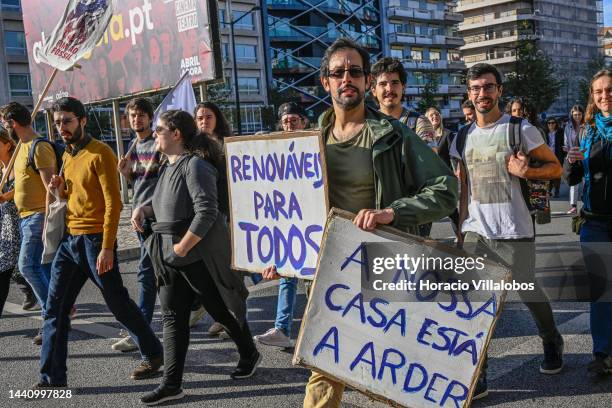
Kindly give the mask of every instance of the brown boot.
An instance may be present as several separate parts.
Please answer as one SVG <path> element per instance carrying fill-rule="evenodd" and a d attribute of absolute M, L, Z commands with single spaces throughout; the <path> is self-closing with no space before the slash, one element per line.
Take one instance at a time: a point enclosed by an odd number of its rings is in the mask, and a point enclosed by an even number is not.
<path fill-rule="evenodd" d="M 163 364 L 163 354 L 155 357 L 141 361 L 141 363 L 134 370 L 131 375 L 131 379 L 135 380 L 139 380 L 149 378 L 155 376 L 158 371 Z"/>

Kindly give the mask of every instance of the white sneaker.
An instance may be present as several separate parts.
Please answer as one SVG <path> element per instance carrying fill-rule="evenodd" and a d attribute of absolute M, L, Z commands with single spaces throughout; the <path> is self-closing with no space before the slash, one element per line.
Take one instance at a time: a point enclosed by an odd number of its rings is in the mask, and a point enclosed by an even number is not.
<path fill-rule="evenodd" d="M 264 334 L 254 336 L 253 339 L 257 342 L 261 344 L 278 347 L 287 348 L 291 347 L 292 345 L 290 338 L 285 335 L 282 331 L 275 328 L 271 328 Z"/>
<path fill-rule="evenodd" d="M 112 350 L 124 352 L 128 352 L 137 350 L 138 348 L 137 346 L 130 336 L 129 336 L 120 340 L 112 345 Z"/>
<path fill-rule="evenodd" d="M 195 311 L 191 311 L 190 316 L 189 323 L 189 327 L 192 328 L 203 318 L 206 312 L 204 308 L 205 307 L 201 307 Z"/>
<path fill-rule="evenodd" d="M 210 327 L 208 331 L 208 334 L 212 336 L 218 335 L 225 330 L 223 326 L 219 323 L 218 322 L 214 322 Z"/>

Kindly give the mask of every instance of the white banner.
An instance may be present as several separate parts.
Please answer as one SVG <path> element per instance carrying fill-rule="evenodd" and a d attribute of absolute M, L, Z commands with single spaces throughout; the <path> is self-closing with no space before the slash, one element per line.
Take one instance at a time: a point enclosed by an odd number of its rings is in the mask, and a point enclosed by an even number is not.
<path fill-rule="evenodd" d="M 154 112 L 153 124 L 154 128 L 157 124 L 157 120 L 161 114 L 169 110 L 177 109 L 185 111 L 192 115 L 197 104 L 193 87 L 191 81 L 191 76 L 186 72 L 174 88 L 169 92 L 161 103 Z"/>
<path fill-rule="evenodd" d="M 300 132 L 280 133 L 248 137 L 236 137 L 225 139 L 225 146 L 230 197 L 232 248 L 232 265 L 235 269 L 260 273 L 265 267 L 275 265 L 282 276 L 312 279 L 316 268 L 317 258 L 327 213 L 327 200 L 324 163 L 321 151 L 319 132 Z"/>
<path fill-rule="evenodd" d="M 352 222 L 352 214 L 335 210 L 340 215 L 331 215 L 326 226 L 316 276 L 302 322 L 293 362 L 322 373 L 370 396 L 397 406 L 416 408 L 449 407 L 467 407 L 488 343 L 505 297 L 505 291 L 479 290 L 477 301 L 472 300 L 470 291 L 456 291 L 449 297 L 444 297 L 441 290 L 417 288 L 427 275 L 438 275 L 437 268 L 425 270 L 424 261 L 428 259 L 457 260 L 462 257 L 472 257 L 464 252 L 437 243 L 427 242 L 403 234 L 377 230 L 372 233 L 358 229 Z M 364 276 L 384 277 L 367 265 L 381 265 L 367 248 L 369 244 L 401 250 L 408 258 L 421 262 L 414 273 L 395 266 L 391 252 L 385 265 L 396 279 L 386 279 L 395 283 L 394 287 L 381 288 L 381 281 L 373 286 L 380 289 L 373 295 L 364 288 Z M 479 260 L 484 267 L 480 275 L 495 280 L 509 278 L 509 270 L 486 260 Z M 417 287 L 412 294 L 403 282 L 410 282 Z M 430 278 L 429 283 L 439 282 Z"/>
<path fill-rule="evenodd" d="M 94 49 L 104 33 L 110 21 L 113 14 L 115 0 L 69 0 L 68 4 L 61 19 L 56 26 L 47 42 L 36 57 L 41 61 L 60 70 L 65 71 L 72 67 L 83 56 Z"/>

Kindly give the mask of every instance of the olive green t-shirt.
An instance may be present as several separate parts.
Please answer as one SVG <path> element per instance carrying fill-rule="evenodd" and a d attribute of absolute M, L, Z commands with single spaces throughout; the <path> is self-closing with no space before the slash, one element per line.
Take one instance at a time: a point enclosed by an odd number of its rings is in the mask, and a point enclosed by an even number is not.
<path fill-rule="evenodd" d="M 330 205 L 348 211 L 356 213 L 363 209 L 375 209 L 375 197 L 374 172 L 372 158 L 372 149 L 373 139 L 371 130 L 366 123 L 360 132 L 352 138 L 340 143 L 335 137 L 331 128 L 328 135 L 325 149 L 328 183 L 328 189 Z"/>

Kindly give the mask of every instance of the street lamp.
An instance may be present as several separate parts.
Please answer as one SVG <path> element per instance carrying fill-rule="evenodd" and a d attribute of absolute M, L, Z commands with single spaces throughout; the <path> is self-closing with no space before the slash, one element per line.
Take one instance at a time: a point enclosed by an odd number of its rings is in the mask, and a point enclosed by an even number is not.
<path fill-rule="evenodd" d="M 238 84 L 237 64 L 236 57 L 236 51 L 234 33 L 234 25 L 238 22 L 243 18 L 253 12 L 262 9 L 258 6 L 254 6 L 249 10 L 236 19 L 226 24 L 230 24 L 230 34 L 232 45 L 233 68 L 235 99 L 236 118 L 238 135 L 242 135 L 241 122 L 241 117 Z"/>

